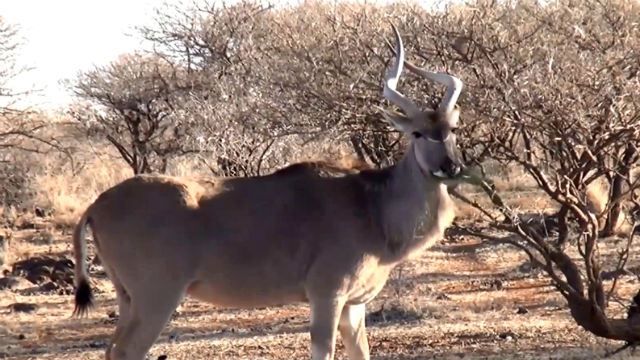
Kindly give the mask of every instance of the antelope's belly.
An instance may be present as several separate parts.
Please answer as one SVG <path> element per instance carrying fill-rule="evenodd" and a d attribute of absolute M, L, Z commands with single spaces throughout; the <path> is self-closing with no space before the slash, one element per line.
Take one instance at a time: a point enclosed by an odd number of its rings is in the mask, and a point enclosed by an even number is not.
<path fill-rule="evenodd" d="M 196 280 L 190 284 L 187 290 L 187 294 L 199 300 L 207 302 L 221 307 L 236 308 L 249 308 L 273 306 L 277 306 L 307 301 L 303 287 L 297 284 L 259 282 L 237 279 L 234 281 L 224 281 Z"/>

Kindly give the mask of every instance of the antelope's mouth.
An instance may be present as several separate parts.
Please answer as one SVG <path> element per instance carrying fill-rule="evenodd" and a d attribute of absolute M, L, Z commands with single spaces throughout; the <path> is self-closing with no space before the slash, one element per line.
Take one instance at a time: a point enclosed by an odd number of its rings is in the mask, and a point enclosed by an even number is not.
<path fill-rule="evenodd" d="M 443 171 L 441 170 L 437 170 L 439 171 L 431 171 L 431 175 L 437 178 L 444 179 L 446 179 L 453 178 L 447 174 Z M 452 176 L 455 177 L 455 176 L 456 175 Z"/>
<path fill-rule="evenodd" d="M 458 182 L 467 183 L 473 185 L 480 185 L 488 180 L 480 174 L 478 169 L 464 167 L 454 175 L 450 176 L 445 172 L 441 170 L 437 171 L 430 171 L 431 175 L 436 179 L 444 183 L 460 183 Z"/>
<path fill-rule="evenodd" d="M 435 178 L 439 180 L 445 181 L 446 180 L 453 180 L 464 179 L 468 176 L 466 168 L 461 168 L 461 169 L 454 173 L 455 174 L 450 174 L 442 170 L 432 171 L 430 171 L 430 174 Z"/>

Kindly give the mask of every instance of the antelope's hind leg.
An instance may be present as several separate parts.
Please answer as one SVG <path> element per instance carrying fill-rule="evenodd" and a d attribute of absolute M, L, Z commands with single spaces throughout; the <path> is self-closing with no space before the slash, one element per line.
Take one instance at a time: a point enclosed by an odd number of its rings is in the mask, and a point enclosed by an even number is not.
<path fill-rule="evenodd" d="M 118 333 L 114 340 L 110 354 L 110 360 L 144 360 L 145 356 L 158 337 L 185 294 L 186 284 L 168 284 L 161 281 L 156 281 L 148 284 L 140 293 L 131 293 L 130 315 L 128 321 Z"/>
<path fill-rule="evenodd" d="M 115 331 L 107 348 L 105 356 L 106 360 L 112 360 L 111 354 L 111 350 L 113 346 L 121 335 L 122 331 L 126 327 L 130 320 L 131 303 L 131 299 L 130 297 L 122 285 L 112 276 L 112 281 L 114 285 L 115 290 L 118 304 L 118 318 Z"/>

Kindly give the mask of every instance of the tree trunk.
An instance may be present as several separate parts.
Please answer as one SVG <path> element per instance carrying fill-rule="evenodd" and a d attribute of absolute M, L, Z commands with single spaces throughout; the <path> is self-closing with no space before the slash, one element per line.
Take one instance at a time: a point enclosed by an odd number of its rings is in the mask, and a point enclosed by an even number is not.
<path fill-rule="evenodd" d="M 563 204 L 557 214 L 558 224 L 558 236 L 557 245 L 559 249 L 565 246 L 568 239 L 569 234 L 569 230 L 567 222 L 567 219 L 569 211 L 569 207 Z"/>

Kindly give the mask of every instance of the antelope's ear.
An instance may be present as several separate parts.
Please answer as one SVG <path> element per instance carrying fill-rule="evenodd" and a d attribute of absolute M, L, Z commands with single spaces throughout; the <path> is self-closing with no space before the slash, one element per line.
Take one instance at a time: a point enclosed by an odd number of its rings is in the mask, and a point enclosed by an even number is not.
<path fill-rule="evenodd" d="M 384 109 L 381 108 L 384 119 L 389 123 L 396 129 L 405 133 L 410 134 L 418 131 L 420 127 L 416 126 L 416 125 L 414 120 L 407 116 L 403 114 L 397 112 Z"/>

